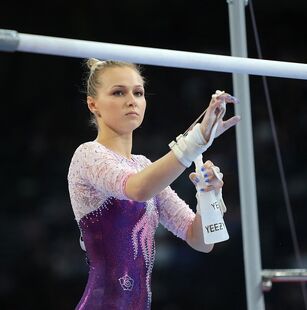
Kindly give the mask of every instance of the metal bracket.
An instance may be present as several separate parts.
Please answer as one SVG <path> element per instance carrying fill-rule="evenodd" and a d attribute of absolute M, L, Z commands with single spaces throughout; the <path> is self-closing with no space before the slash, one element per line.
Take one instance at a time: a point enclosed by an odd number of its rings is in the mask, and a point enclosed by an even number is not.
<path fill-rule="evenodd" d="M 19 33 L 13 30 L 0 29 L 0 51 L 12 52 L 16 51 L 19 43 Z"/>
<path fill-rule="evenodd" d="M 226 0 L 228 4 L 232 4 L 233 2 L 234 1 L 236 0 L 227 0 Z M 245 6 L 249 5 L 248 4 L 248 0 L 244 0 Z"/>
<path fill-rule="evenodd" d="M 307 282 L 307 269 L 265 269 L 267 270 L 262 270 L 262 290 L 267 292 L 271 290 L 273 281 L 274 282 Z"/>

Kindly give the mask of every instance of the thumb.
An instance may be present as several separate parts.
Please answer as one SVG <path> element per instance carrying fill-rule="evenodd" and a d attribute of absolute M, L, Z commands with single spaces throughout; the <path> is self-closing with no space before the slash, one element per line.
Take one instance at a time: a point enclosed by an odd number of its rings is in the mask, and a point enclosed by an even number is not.
<path fill-rule="evenodd" d="M 225 130 L 226 130 L 236 125 L 241 119 L 241 117 L 239 116 L 234 116 L 229 119 L 225 121 L 224 120 L 224 124 Z"/>
<path fill-rule="evenodd" d="M 241 117 L 239 116 L 234 116 L 229 119 L 225 121 L 223 121 L 221 125 L 220 124 L 217 130 L 215 138 L 219 136 L 230 128 L 236 125 L 241 119 Z"/>
<path fill-rule="evenodd" d="M 194 172 L 192 172 L 191 174 L 190 172 L 189 178 L 194 185 L 196 186 L 200 179 L 199 178 L 198 174 Z"/>

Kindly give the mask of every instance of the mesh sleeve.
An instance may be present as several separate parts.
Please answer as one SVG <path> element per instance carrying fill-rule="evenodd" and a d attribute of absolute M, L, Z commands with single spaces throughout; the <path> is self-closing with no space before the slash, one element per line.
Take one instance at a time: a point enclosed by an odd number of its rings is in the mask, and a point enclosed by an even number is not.
<path fill-rule="evenodd" d="M 79 171 L 80 175 L 84 182 L 94 190 L 102 194 L 107 197 L 113 197 L 119 199 L 127 199 L 125 192 L 125 185 L 127 180 L 130 175 L 135 173 L 135 169 L 126 164 L 125 159 L 116 158 L 115 154 L 107 149 L 93 143 L 91 144 L 84 144 L 76 152 L 74 160 L 74 170 Z"/>
<path fill-rule="evenodd" d="M 188 229 L 194 220 L 195 214 L 185 202 L 181 199 L 178 196 L 169 186 L 161 192 L 161 193 L 157 195 L 157 199 L 160 216 L 160 223 L 166 228 L 174 234 L 184 240 L 186 240 L 186 236 Z"/>

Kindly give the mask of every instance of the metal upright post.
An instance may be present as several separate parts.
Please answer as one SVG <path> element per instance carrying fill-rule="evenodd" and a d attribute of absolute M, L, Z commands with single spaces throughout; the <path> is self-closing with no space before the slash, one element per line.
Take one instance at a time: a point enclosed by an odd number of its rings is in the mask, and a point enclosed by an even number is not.
<path fill-rule="evenodd" d="M 233 79 L 234 95 L 239 98 L 241 103 L 236 106 L 236 114 L 241 115 L 241 120 L 236 129 L 238 163 L 239 169 L 239 179 L 243 240 L 245 273 L 247 304 L 248 310 L 261 310 L 265 309 L 262 288 L 262 273 L 259 237 L 258 217 L 255 174 L 252 127 L 250 103 L 250 98 L 249 79 L 247 74 L 233 74 Z M 246 0 L 227 0 L 229 13 L 230 32 L 231 44 L 231 52 L 232 56 L 247 57 L 246 29 L 245 18 L 245 10 Z"/>

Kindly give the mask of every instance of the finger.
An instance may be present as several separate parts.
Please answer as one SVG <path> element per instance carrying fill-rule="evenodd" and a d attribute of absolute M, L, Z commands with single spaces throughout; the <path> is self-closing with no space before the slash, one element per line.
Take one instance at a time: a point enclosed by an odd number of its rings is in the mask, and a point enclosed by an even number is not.
<path fill-rule="evenodd" d="M 211 189 L 218 190 L 222 188 L 224 184 L 224 182 L 223 181 L 216 178 L 213 180 L 208 185 L 212 186 L 211 187 Z"/>
<path fill-rule="evenodd" d="M 240 116 L 234 116 L 229 119 L 223 122 L 223 126 L 224 130 L 225 131 L 234 126 L 241 120 Z"/>
<path fill-rule="evenodd" d="M 225 100 L 226 103 L 230 103 L 237 104 L 239 103 L 239 99 L 233 96 L 228 93 L 226 93 L 224 92 L 217 96 L 217 99 L 220 99 Z"/>
<path fill-rule="evenodd" d="M 211 182 L 208 184 L 206 184 L 206 185 L 202 191 L 206 191 L 207 192 L 213 190 L 218 190 L 222 188 L 224 184 L 224 182 L 220 180 L 216 179 L 214 180 L 216 181 Z"/>
<path fill-rule="evenodd" d="M 204 164 L 203 166 L 208 169 L 212 167 L 213 166 L 214 166 L 213 162 L 209 160 L 207 160 Z"/>
<path fill-rule="evenodd" d="M 219 167 L 215 166 L 213 167 L 212 168 L 213 176 L 211 181 L 210 184 L 217 188 L 221 188 L 223 185 L 224 184 L 223 179 L 223 173 L 221 173 Z"/>
<path fill-rule="evenodd" d="M 208 107 L 208 110 L 213 111 L 218 107 L 219 107 L 224 100 L 224 97 L 223 96 L 219 96 L 219 97 L 213 95 Z"/>
<path fill-rule="evenodd" d="M 225 104 L 226 102 L 223 96 L 221 96 L 213 99 L 213 103 L 211 103 L 210 109 L 210 113 L 216 118 L 214 119 L 219 119 L 223 118 L 224 115 L 226 111 L 226 106 Z"/>
<path fill-rule="evenodd" d="M 204 117 L 205 122 L 211 127 L 216 120 L 216 118 L 223 117 L 223 116 L 225 113 L 225 101 L 226 101 L 222 95 L 217 96 L 215 93 L 213 96 L 212 94 L 212 98 L 206 111 L 206 113 Z"/>
<path fill-rule="evenodd" d="M 203 191 L 208 192 L 214 190 L 214 186 L 212 185 L 207 185 L 203 190 Z"/>
<path fill-rule="evenodd" d="M 220 168 L 218 166 L 214 166 L 214 170 L 218 173 L 220 172 Z"/>
<path fill-rule="evenodd" d="M 220 169 L 218 166 L 213 166 L 212 169 L 213 174 L 218 178 L 219 177 Z"/>
<path fill-rule="evenodd" d="M 222 180 L 218 179 L 216 186 L 218 189 L 222 188 L 224 184 L 224 182 Z"/>
<path fill-rule="evenodd" d="M 189 177 L 192 183 L 193 183 L 196 187 L 197 183 L 199 183 L 200 179 L 197 173 L 194 172 L 190 174 Z"/>
<path fill-rule="evenodd" d="M 223 174 L 221 173 L 217 173 L 215 171 L 210 179 L 210 184 L 213 184 L 218 186 L 219 187 L 223 186 Z"/>
<path fill-rule="evenodd" d="M 201 173 L 204 180 L 206 184 L 209 184 L 211 177 L 212 179 L 212 174 L 210 170 L 209 172 L 208 168 L 207 170 L 204 164 L 201 168 Z"/>

